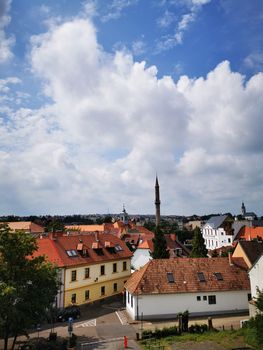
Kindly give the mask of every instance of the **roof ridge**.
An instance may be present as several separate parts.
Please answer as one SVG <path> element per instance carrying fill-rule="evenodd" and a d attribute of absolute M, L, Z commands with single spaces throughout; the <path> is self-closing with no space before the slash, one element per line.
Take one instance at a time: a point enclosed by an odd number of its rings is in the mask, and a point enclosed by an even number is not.
<path fill-rule="evenodd" d="M 144 275 L 149 267 L 152 261 L 151 259 L 150 261 L 143 266 L 140 270 L 137 271 L 142 273 L 141 274 L 141 275 L 136 284 L 135 290 L 134 290 L 136 293 L 139 284 L 140 284 L 141 281 L 144 276 Z"/>

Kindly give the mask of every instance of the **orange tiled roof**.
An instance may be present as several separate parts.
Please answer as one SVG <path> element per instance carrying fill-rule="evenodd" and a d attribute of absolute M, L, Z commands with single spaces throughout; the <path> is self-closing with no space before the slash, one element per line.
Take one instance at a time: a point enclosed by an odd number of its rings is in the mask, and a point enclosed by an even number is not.
<path fill-rule="evenodd" d="M 153 244 L 152 240 L 144 240 L 143 242 L 139 244 L 137 248 L 140 249 L 150 249 L 148 250 L 153 251 Z"/>
<path fill-rule="evenodd" d="M 131 258 L 132 254 L 124 242 L 117 237 L 108 233 L 99 233 L 95 234 L 89 233 L 91 234 L 78 234 L 70 236 L 60 234 L 56 234 L 54 240 L 48 237 L 37 240 L 39 246 L 38 255 L 46 255 L 49 261 L 60 260 L 60 266 L 75 266 L 87 264 L 91 264 L 126 258 Z M 87 256 L 83 256 L 77 249 L 79 243 L 83 243 L 83 247 L 87 252 Z M 117 246 L 121 246 L 121 250 L 116 250 L 115 253 L 111 253 L 110 249 Z M 76 255 L 70 257 L 67 252 L 67 251 L 75 250 Z M 99 256 L 96 252 L 96 247 L 101 248 L 103 254 Z M 55 247 L 51 251 L 49 247 Z M 97 236 L 99 242 L 95 241 Z"/>
<path fill-rule="evenodd" d="M 8 225 L 11 231 L 17 231 L 22 230 L 20 231 L 25 231 L 33 233 L 39 233 L 44 232 L 44 228 L 41 226 L 30 221 L 19 221 L 15 222 L 7 222 Z"/>
<path fill-rule="evenodd" d="M 249 241 L 252 240 L 257 239 L 259 238 L 263 240 L 263 227 L 248 227 L 246 226 L 242 228 L 241 229 L 238 234 L 236 238 L 236 239 L 243 240 L 241 239 Z"/>
<path fill-rule="evenodd" d="M 230 265 L 228 258 L 175 258 L 173 259 L 156 259 L 149 261 L 140 271 L 135 271 L 125 284 L 125 288 L 131 293 L 146 294 L 157 293 L 155 294 L 176 293 L 199 292 L 225 291 L 238 290 L 250 290 L 250 284 L 247 272 L 234 264 Z M 167 277 L 168 272 L 173 273 L 175 283 L 169 283 Z M 200 282 L 197 273 L 202 271 L 205 278 L 205 282 Z M 218 281 L 213 273 L 221 273 L 223 280 Z M 242 257 L 234 260 L 241 263 Z"/>
<path fill-rule="evenodd" d="M 38 238 L 40 239 L 37 239 L 38 250 L 32 255 L 35 257 L 42 255 L 45 255 L 46 259 L 53 264 L 54 264 L 59 267 L 63 267 L 64 263 L 60 255 L 56 245 L 54 241 L 48 238 Z"/>
<path fill-rule="evenodd" d="M 97 231 L 101 232 L 105 231 L 104 223 L 100 225 L 66 225 L 65 228 L 66 231 L 70 231 L 70 230 L 82 232 L 93 232 Z"/>

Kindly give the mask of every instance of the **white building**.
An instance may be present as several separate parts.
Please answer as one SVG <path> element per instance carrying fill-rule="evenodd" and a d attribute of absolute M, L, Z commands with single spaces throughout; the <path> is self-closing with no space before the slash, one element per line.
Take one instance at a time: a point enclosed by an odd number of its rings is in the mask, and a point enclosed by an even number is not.
<path fill-rule="evenodd" d="M 209 219 L 205 224 L 202 229 L 202 234 L 205 241 L 206 248 L 209 250 L 217 249 L 226 246 L 232 245 L 234 238 L 234 233 L 232 227 L 233 220 L 227 215 L 221 215 L 219 216 L 214 216 Z"/>
<path fill-rule="evenodd" d="M 250 285 L 247 271 L 234 264 L 237 263 L 241 266 L 245 264 L 242 258 L 234 258 L 230 264 L 228 258 L 175 258 L 173 259 L 160 259 L 152 260 L 139 270 L 134 273 L 128 280 L 125 285 L 126 293 L 126 310 L 133 319 L 157 319 L 174 318 L 181 312 L 188 310 L 191 316 L 222 314 L 231 314 L 244 312 L 248 312 L 248 298 L 250 295 Z"/>
<path fill-rule="evenodd" d="M 263 291 L 263 253 L 254 264 L 251 268 L 249 272 L 249 275 L 251 287 L 251 295 L 252 299 L 250 303 L 249 304 L 249 308 L 250 316 L 254 316 L 256 314 L 257 310 L 255 306 L 254 302 L 257 297 L 257 288 Z"/>

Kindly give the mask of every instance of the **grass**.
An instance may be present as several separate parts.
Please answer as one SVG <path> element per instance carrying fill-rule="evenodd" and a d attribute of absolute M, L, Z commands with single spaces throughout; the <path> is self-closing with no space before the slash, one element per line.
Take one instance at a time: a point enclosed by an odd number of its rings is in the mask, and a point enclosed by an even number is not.
<path fill-rule="evenodd" d="M 246 329 L 241 329 L 235 330 L 215 331 L 207 332 L 200 334 L 192 334 L 186 333 L 179 336 L 172 336 L 160 339 L 161 340 L 155 340 L 141 341 L 142 348 L 146 350 L 147 349 L 162 348 L 157 346 L 160 345 L 166 350 L 171 349 L 171 345 L 175 343 L 194 342 L 203 342 L 208 341 L 216 343 L 222 346 L 227 350 L 238 347 L 244 347 L 250 345 L 256 350 L 263 350 L 263 345 L 257 346 L 255 340 L 255 335 L 251 329 Z"/>

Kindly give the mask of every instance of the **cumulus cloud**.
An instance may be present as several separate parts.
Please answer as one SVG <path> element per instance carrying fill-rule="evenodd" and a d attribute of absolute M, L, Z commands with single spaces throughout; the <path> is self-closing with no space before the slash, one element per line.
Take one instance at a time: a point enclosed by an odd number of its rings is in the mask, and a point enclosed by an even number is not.
<path fill-rule="evenodd" d="M 9 212 L 13 207 L 19 213 L 77 213 L 119 211 L 124 201 L 129 212 L 150 213 L 154 211 L 153 198 L 154 175 L 158 171 L 161 187 L 162 213 L 185 214 L 230 210 L 238 209 L 241 200 L 248 197 L 258 206 L 263 195 L 262 162 L 263 144 L 261 138 L 263 127 L 261 113 L 263 106 L 262 92 L 263 88 L 263 74 L 259 73 L 247 81 L 238 73 L 232 72 L 229 62 L 222 62 L 205 77 L 193 79 L 183 75 L 176 83 L 169 75 L 158 79 L 156 66 L 149 66 L 144 62 L 136 62 L 130 54 L 120 51 L 110 54 L 98 43 L 95 26 L 88 20 L 78 18 L 53 26 L 46 33 L 33 37 L 31 41 L 31 70 L 43 83 L 43 92 L 52 102 L 36 110 L 21 108 L 14 110 L 8 108 L 0 110 L 0 174 L 2 181 L 0 187 L 2 212 Z M 219 208 L 223 202 L 231 207 Z M 13 196 L 12 204 L 8 194 Z"/>
<path fill-rule="evenodd" d="M 11 19 L 8 15 L 8 13 L 10 9 L 11 4 L 11 0 L 3 0 L 0 4 L 0 63 L 4 63 L 11 59 L 13 56 L 11 49 L 15 41 L 15 40 L 14 36 L 10 36 L 8 37 L 5 32 L 5 28 L 9 23 Z"/>

